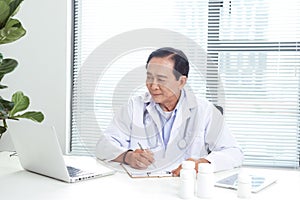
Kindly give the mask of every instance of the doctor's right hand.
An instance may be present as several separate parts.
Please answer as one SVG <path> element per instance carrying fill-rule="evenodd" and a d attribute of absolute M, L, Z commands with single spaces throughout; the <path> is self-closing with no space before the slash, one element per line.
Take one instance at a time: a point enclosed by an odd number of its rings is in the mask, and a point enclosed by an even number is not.
<path fill-rule="evenodd" d="M 129 164 L 132 168 L 139 169 L 147 169 L 149 165 L 151 165 L 154 161 L 153 154 L 150 150 L 144 149 L 146 150 L 139 149 L 137 149 L 134 151 L 127 152 L 126 156 L 124 160 L 127 164 Z"/>

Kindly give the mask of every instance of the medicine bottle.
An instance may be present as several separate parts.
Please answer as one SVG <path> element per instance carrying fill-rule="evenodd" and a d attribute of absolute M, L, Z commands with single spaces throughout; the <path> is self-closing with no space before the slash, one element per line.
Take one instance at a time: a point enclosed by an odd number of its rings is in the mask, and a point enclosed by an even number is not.
<path fill-rule="evenodd" d="M 240 172 L 238 176 L 238 177 L 237 194 L 238 198 L 250 198 L 251 192 L 251 183 L 252 181 L 251 176 L 244 172 Z"/>
<path fill-rule="evenodd" d="M 193 198 L 195 194 L 195 183 L 196 175 L 195 166 L 195 162 L 193 161 L 183 161 L 182 164 L 182 168 L 180 172 L 180 179 L 179 190 L 179 194 L 180 198 L 185 199 Z"/>
<path fill-rule="evenodd" d="M 212 198 L 213 196 L 214 191 L 215 179 L 213 171 L 213 166 L 209 163 L 199 163 L 198 167 L 197 180 L 197 197 L 202 198 Z"/>

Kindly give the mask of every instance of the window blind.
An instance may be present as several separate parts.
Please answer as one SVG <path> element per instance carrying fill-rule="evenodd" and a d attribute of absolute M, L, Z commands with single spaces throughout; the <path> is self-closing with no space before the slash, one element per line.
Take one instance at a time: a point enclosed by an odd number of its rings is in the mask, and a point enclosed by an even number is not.
<path fill-rule="evenodd" d="M 245 165 L 266 166 L 299 167 L 299 80 L 300 58 L 299 46 L 300 16 L 300 1 L 259 1 L 235 0 L 231 1 L 209 1 L 208 22 L 208 54 L 218 61 L 218 71 L 224 90 L 218 92 L 224 93 L 226 118 L 245 153 Z"/>
<path fill-rule="evenodd" d="M 191 68 L 187 88 L 191 90 L 200 96 L 204 96 L 214 103 L 221 105 L 224 109 L 224 114 L 229 126 L 245 153 L 245 165 L 299 168 L 299 158 L 300 144 L 299 133 L 300 55 L 299 51 L 300 23 L 300 4 L 294 0 L 279 1 L 247 0 L 215 1 L 217 0 L 162 1 L 112 0 L 108 1 L 74 0 L 73 82 L 72 93 L 71 133 L 70 149 L 72 153 L 83 154 L 93 154 L 95 146 L 100 134 L 107 126 L 116 111 L 130 96 L 145 92 L 145 62 L 150 52 L 157 48 L 167 45 L 182 49 L 191 60 Z"/>

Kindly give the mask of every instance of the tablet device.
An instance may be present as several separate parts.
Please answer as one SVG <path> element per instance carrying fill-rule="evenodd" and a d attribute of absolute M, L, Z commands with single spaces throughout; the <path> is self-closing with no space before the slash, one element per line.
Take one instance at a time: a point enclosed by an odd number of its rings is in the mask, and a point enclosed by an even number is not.
<path fill-rule="evenodd" d="M 252 183 L 251 192 L 256 193 L 260 191 L 270 185 L 276 182 L 277 179 L 275 177 L 260 175 L 252 174 L 251 177 Z M 238 173 L 234 173 L 227 176 L 226 177 L 216 181 L 215 186 L 232 189 L 237 189 L 238 179 Z"/>

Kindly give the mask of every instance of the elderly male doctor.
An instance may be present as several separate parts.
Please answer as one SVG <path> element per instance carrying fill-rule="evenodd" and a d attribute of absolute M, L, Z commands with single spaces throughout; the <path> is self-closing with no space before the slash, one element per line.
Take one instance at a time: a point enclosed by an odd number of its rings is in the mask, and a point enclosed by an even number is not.
<path fill-rule="evenodd" d="M 113 161 L 129 165 L 133 168 L 142 170 L 146 169 L 169 170 L 176 176 L 180 175 L 181 163 L 185 160 L 192 160 L 196 162 L 196 170 L 199 163 L 211 163 L 214 167 L 215 171 L 225 170 L 240 166 L 243 160 L 243 153 L 227 126 L 220 111 L 211 103 L 205 99 L 199 98 L 184 88 L 188 78 L 189 67 L 189 63 L 185 54 L 180 50 L 168 47 L 164 47 L 156 50 L 150 54 L 146 66 L 147 72 L 146 85 L 149 91 L 144 95 L 131 98 L 125 106 L 118 112 L 105 132 L 101 135 L 96 148 L 96 156 L 100 159 L 106 161 Z"/>

